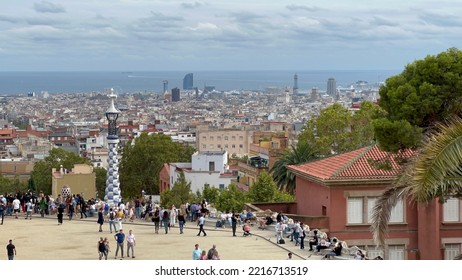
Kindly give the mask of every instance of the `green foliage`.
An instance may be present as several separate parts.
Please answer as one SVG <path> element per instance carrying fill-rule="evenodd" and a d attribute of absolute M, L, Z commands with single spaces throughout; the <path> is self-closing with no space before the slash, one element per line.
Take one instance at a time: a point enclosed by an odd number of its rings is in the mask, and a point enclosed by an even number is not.
<path fill-rule="evenodd" d="M 219 195 L 220 195 L 220 191 L 217 188 L 206 185 L 203 190 L 202 192 L 202 196 L 201 197 L 207 201 L 209 203 L 214 203 L 216 202 Z M 201 198 L 200 200 L 202 200 Z"/>
<path fill-rule="evenodd" d="M 422 60 L 418 60 L 406 66 L 402 73 L 387 79 L 385 86 L 381 87 L 379 104 L 387 113 L 387 119 L 374 124 L 376 132 L 383 132 L 376 134 L 376 138 L 381 148 L 387 151 L 394 151 L 398 148 L 415 148 L 421 139 L 422 133 L 415 135 L 414 132 L 423 132 L 432 127 L 434 123 L 443 121 L 454 115 L 461 115 L 462 109 L 462 52 L 455 48 L 452 48 L 435 56 L 428 56 Z M 392 141 L 385 138 L 400 139 L 398 146 Z M 407 129 L 395 129 L 401 124 Z M 404 136 L 412 139 L 402 138 Z"/>
<path fill-rule="evenodd" d="M 270 175 L 266 172 L 261 172 L 258 177 L 256 181 L 250 188 L 248 194 L 249 200 L 252 202 L 273 202 L 276 195 L 277 190 L 277 186 Z"/>
<path fill-rule="evenodd" d="M 0 176 L 0 194 L 9 193 L 15 193 L 19 191 L 23 192 L 28 190 L 28 184 L 23 182 L 20 182 L 18 178 L 10 179 L 1 175 Z"/>
<path fill-rule="evenodd" d="M 171 162 L 190 162 L 194 149 L 172 141 L 169 136 L 157 134 L 148 135 L 147 133 L 142 133 L 134 142 L 130 142 L 124 147 L 122 152 L 123 156 L 120 162 L 120 167 L 119 171 L 122 190 L 125 197 L 135 197 L 140 194 L 142 189 L 149 194 L 159 194 L 159 174 L 164 164 Z"/>
<path fill-rule="evenodd" d="M 86 158 L 81 157 L 75 153 L 66 151 L 58 148 L 53 148 L 55 149 L 50 150 L 49 155 L 43 160 L 36 162 L 34 165 L 33 171 L 31 172 L 31 176 L 33 183 L 35 187 L 38 192 L 42 191 L 46 194 L 51 194 L 52 178 L 52 168 L 60 169 L 61 165 L 66 169 L 71 170 L 74 166 L 74 164 L 90 164 L 90 161 Z"/>
<path fill-rule="evenodd" d="M 100 199 L 104 198 L 105 192 L 106 183 L 107 171 L 103 168 L 94 168 L 94 170 L 96 177 L 96 188 L 98 196 Z"/>
<path fill-rule="evenodd" d="M 219 190 L 219 195 L 216 200 L 215 207 L 220 211 L 225 212 L 229 211 L 236 212 L 241 212 L 244 208 L 245 204 L 247 201 L 245 193 L 241 191 L 234 184 L 230 184 L 227 188 Z"/>
<path fill-rule="evenodd" d="M 280 191 L 286 191 L 291 194 L 295 194 L 295 175 L 287 169 L 287 165 L 294 165 L 308 162 L 318 158 L 317 154 L 313 147 L 310 143 L 306 142 L 298 142 L 297 146 L 291 146 L 290 149 L 286 149 L 283 153 L 281 153 L 270 171 L 270 172 Z"/>
<path fill-rule="evenodd" d="M 317 150 L 321 156 L 326 156 L 333 154 L 344 153 L 350 151 L 372 144 L 374 139 L 373 130 L 372 119 L 385 114 L 378 107 L 369 102 L 363 102 L 359 111 L 353 114 L 347 109 L 342 107 L 340 104 L 335 104 L 320 111 L 319 117 L 315 117 L 307 121 L 302 132 L 299 137 L 299 142 L 306 142 L 313 146 L 315 150 Z"/>
<path fill-rule="evenodd" d="M 400 150 L 408 148 L 417 148 L 421 140 L 422 131 L 423 129 L 416 126 L 412 126 L 410 123 L 405 120 L 390 121 L 389 119 L 381 118 L 373 121 L 375 135 L 377 139 L 377 143 L 380 147 L 386 151 L 391 152 L 397 152 Z"/>
<path fill-rule="evenodd" d="M 194 196 L 191 191 L 191 183 L 187 182 L 183 173 L 180 173 L 180 176 L 171 188 L 161 193 L 161 206 L 165 208 L 171 208 L 172 205 L 175 205 L 177 207 L 187 202 L 192 201 Z"/>

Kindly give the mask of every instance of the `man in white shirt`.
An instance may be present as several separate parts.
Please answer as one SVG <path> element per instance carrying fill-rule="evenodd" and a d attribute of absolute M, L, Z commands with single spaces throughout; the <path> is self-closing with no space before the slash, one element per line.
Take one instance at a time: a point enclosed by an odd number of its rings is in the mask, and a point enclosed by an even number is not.
<path fill-rule="evenodd" d="M 132 258 L 135 258 L 134 249 L 134 248 L 136 244 L 135 236 L 132 232 L 132 230 L 129 230 L 129 234 L 126 236 L 127 246 L 127 257 L 130 257 L 130 248 L 132 252 Z"/>
<path fill-rule="evenodd" d="M 20 211 L 20 200 L 17 198 L 15 198 L 12 203 L 13 205 L 13 211 L 15 214 L 15 219 L 18 219 L 18 214 Z"/>
<path fill-rule="evenodd" d="M 200 235 L 202 231 L 204 237 L 205 236 L 207 235 L 206 232 L 205 233 L 203 226 L 204 228 L 205 220 L 204 215 L 201 214 L 199 220 L 198 219 L 199 230 L 199 234 L 198 232 L 197 236 L 201 236 Z"/>

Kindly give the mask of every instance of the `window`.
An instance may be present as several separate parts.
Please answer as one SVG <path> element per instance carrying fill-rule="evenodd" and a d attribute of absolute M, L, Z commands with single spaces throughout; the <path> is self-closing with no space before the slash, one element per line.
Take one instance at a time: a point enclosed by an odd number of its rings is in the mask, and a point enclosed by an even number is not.
<path fill-rule="evenodd" d="M 203 144 L 202 147 L 204 149 L 206 149 L 206 144 Z"/>
<path fill-rule="evenodd" d="M 382 247 L 368 246 L 367 250 L 367 256 L 369 259 L 373 259 L 378 256 L 384 258 L 385 254 L 384 255 L 384 251 Z"/>
<path fill-rule="evenodd" d="M 232 145 L 233 150 L 236 146 L 235 144 L 232 144 Z"/>
<path fill-rule="evenodd" d="M 404 260 L 405 258 L 405 249 L 404 245 L 389 245 L 388 247 L 389 251 L 389 255 L 388 259 L 391 260 Z"/>
<path fill-rule="evenodd" d="M 214 144 L 210 144 L 209 147 L 210 149 L 214 149 Z"/>
<path fill-rule="evenodd" d="M 228 136 L 224 136 L 224 140 L 227 141 L 228 140 Z"/>
<path fill-rule="evenodd" d="M 403 223 L 404 221 L 404 205 L 403 200 L 399 200 L 391 212 L 389 223 Z"/>
<path fill-rule="evenodd" d="M 372 223 L 372 217 L 373 209 L 376 203 L 377 199 L 377 197 L 368 197 L 367 199 L 368 219 L 368 223 Z"/>
<path fill-rule="evenodd" d="M 215 162 L 209 162 L 209 171 L 215 171 Z"/>
<path fill-rule="evenodd" d="M 455 256 L 459 255 L 461 251 L 461 244 L 445 244 L 444 247 L 445 247 L 444 258 L 446 260 L 453 260 Z"/>
<path fill-rule="evenodd" d="M 210 136 L 210 141 L 214 141 L 214 136 Z"/>
<path fill-rule="evenodd" d="M 240 148 L 242 149 L 243 148 L 243 144 L 240 144 L 239 147 Z"/>
<path fill-rule="evenodd" d="M 232 140 L 235 141 L 236 139 L 236 137 L 234 136 L 232 136 Z"/>
<path fill-rule="evenodd" d="M 219 189 L 224 189 L 225 188 L 225 184 L 219 184 Z"/>
<path fill-rule="evenodd" d="M 225 148 L 227 149 L 228 148 L 228 144 L 225 144 Z"/>
<path fill-rule="evenodd" d="M 363 198 L 361 197 L 350 197 L 349 199 L 348 197 L 347 210 L 347 223 L 350 224 L 359 224 L 363 223 Z"/>
<path fill-rule="evenodd" d="M 443 221 L 446 222 L 459 222 L 460 220 L 460 200 L 457 198 L 449 198 L 443 205 Z"/>
<path fill-rule="evenodd" d="M 221 144 L 217 144 L 217 148 L 221 149 L 222 145 L 221 147 Z"/>
<path fill-rule="evenodd" d="M 202 138 L 205 142 L 207 140 L 206 136 L 202 136 Z"/>
<path fill-rule="evenodd" d="M 239 136 L 239 140 L 242 141 L 243 141 L 243 136 Z"/>

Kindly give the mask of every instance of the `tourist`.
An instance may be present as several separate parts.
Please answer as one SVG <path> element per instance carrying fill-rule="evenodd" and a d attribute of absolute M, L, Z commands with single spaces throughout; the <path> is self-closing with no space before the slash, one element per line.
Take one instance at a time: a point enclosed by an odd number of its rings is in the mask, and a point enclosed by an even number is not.
<path fill-rule="evenodd" d="M 167 210 L 164 210 L 162 213 L 162 222 L 165 230 L 165 234 L 169 233 L 168 232 L 169 227 L 170 223 L 170 221 L 169 214 Z"/>
<path fill-rule="evenodd" d="M 16 197 L 13 201 L 13 211 L 15 215 L 15 219 L 18 219 L 18 214 L 20 211 L 20 200 Z"/>
<path fill-rule="evenodd" d="M 300 244 L 300 249 L 304 249 L 305 244 L 304 242 L 305 236 L 306 238 L 306 233 L 304 229 L 304 224 L 301 222 L 299 225 L 299 230 L 298 228 L 299 232 Z"/>
<path fill-rule="evenodd" d="M 185 218 L 185 214 L 183 209 L 180 209 L 178 217 L 179 228 L 180 230 L 180 234 L 183 234 L 184 226 L 186 222 Z"/>
<path fill-rule="evenodd" d="M 32 217 L 33 205 L 31 200 L 28 200 L 26 203 L 26 215 L 25 219 L 29 218 L 31 220 Z"/>
<path fill-rule="evenodd" d="M 9 243 L 6 247 L 7 251 L 8 260 L 13 260 L 15 255 L 17 254 L 16 250 L 15 245 L 13 245 L 12 241 L 10 238 Z"/>
<path fill-rule="evenodd" d="M 153 214 L 152 221 L 154 224 L 155 230 L 155 234 L 157 234 L 159 233 L 160 217 L 160 213 L 159 208 L 157 205 L 155 210 Z"/>
<path fill-rule="evenodd" d="M 236 214 L 233 214 L 231 218 L 232 224 L 232 229 L 233 237 L 234 237 L 238 236 L 236 234 L 236 229 L 238 221 L 238 218 Z"/>
<path fill-rule="evenodd" d="M 98 217 L 97 222 L 99 225 L 99 232 L 102 232 L 103 231 L 102 228 L 104 221 L 103 210 L 101 207 L 98 212 Z"/>
<path fill-rule="evenodd" d="M 309 241 L 309 247 L 310 247 L 309 251 L 313 251 L 313 244 L 316 247 L 317 246 L 319 242 L 318 235 L 317 236 L 318 232 L 317 230 L 314 230 L 314 234 L 313 238 Z"/>
<path fill-rule="evenodd" d="M 330 259 L 331 257 L 340 256 L 341 256 L 342 250 L 343 248 L 341 242 L 337 242 L 331 252 L 328 252 L 324 257 L 324 259 Z"/>
<path fill-rule="evenodd" d="M 172 205 L 170 212 L 170 223 L 169 225 L 170 227 L 174 227 L 176 225 L 177 215 L 178 215 L 177 210 L 175 206 L 176 205 Z"/>
<path fill-rule="evenodd" d="M 108 220 L 110 229 L 110 233 L 112 233 L 112 227 L 114 228 L 114 232 L 117 232 L 116 226 L 115 222 L 116 224 L 115 218 L 116 220 L 116 214 L 111 207 L 108 214 Z"/>
<path fill-rule="evenodd" d="M 130 248 L 132 252 L 132 258 L 135 258 L 134 249 L 134 248 L 136 245 L 135 235 L 132 232 L 132 230 L 129 230 L 129 233 L 126 238 L 127 244 L 127 257 L 130 257 Z"/>
<path fill-rule="evenodd" d="M 107 261 L 107 254 L 106 245 L 104 240 L 103 237 L 100 237 L 100 239 L 97 244 L 97 248 L 99 256 L 99 260 L 102 260 L 103 256 Z"/>
<path fill-rule="evenodd" d="M 207 253 L 204 249 L 201 253 L 201 255 L 199 259 L 200 260 L 208 260 Z"/>
<path fill-rule="evenodd" d="M 293 260 L 292 255 L 292 254 L 290 251 L 288 254 L 287 260 Z"/>
<path fill-rule="evenodd" d="M 212 247 L 213 248 L 210 248 L 207 254 L 207 259 L 211 260 L 213 256 L 216 253 L 214 252 L 218 253 L 216 249 L 216 245 L 214 243 Z"/>
<path fill-rule="evenodd" d="M 68 211 L 69 221 L 71 221 L 73 217 L 75 211 L 75 207 L 73 203 L 71 202 L 68 206 Z"/>
<path fill-rule="evenodd" d="M 137 219 L 141 219 L 141 202 L 139 198 L 140 197 L 136 197 L 134 204 L 135 204 L 135 216 Z"/>
<path fill-rule="evenodd" d="M 58 225 L 62 225 L 63 221 L 64 206 L 65 208 L 64 204 L 59 204 L 57 211 L 57 213 Z"/>
<path fill-rule="evenodd" d="M 121 251 L 121 257 L 124 258 L 123 250 L 124 245 L 125 235 L 123 232 L 123 229 L 120 229 L 118 233 L 114 235 L 114 239 L 115 239 L 117 243 L 116 247 L 117 246 L 115 254 L 115 259 L 117 259 L 117 256 L 120 248 Z"/>
<path fill-rule="evenodd" d="M 205 220 L 204 215 L 200 214 L 199 214 L 200 216 L 198 222 L 199 227 L 199 231 L 197 235 L 197 236 L 201 236 L 200 235 L 202 231 L 204 237 L 205 236 L 207 235 L 205 231 L 204 232 L 204 228 Z"/>
<path fill-rule="evenodd" d="M 192 260 L 199 260 L 201 256 L 202 252 L 202 250 L 200 249 L 198 244 L 195 244 L 195 247 L 192 253 Z"/>
<path fill-rule="evenodd" d="M 1 194 L 0 197 L 0 211 L 1 221 L 1 225 L 3 225 L 5 212 L 6 208 L 7 208 L 6 204 L 6 200 Z"/>

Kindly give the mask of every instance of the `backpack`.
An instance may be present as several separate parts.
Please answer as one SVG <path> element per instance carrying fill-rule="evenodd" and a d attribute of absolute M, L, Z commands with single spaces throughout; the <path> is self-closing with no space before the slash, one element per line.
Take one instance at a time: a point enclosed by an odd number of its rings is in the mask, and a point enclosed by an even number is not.
<path fill-rule="evenodd" d="M 114 220 L 114 214 L 112 211 L 109 215 L 109 219 L 112 220 Z"/>
<path fill-rule="evenodd" d="M 278 244 L 285 244 L 285 240 L 283 239 L 279 239 L 278 242 Z"/>

